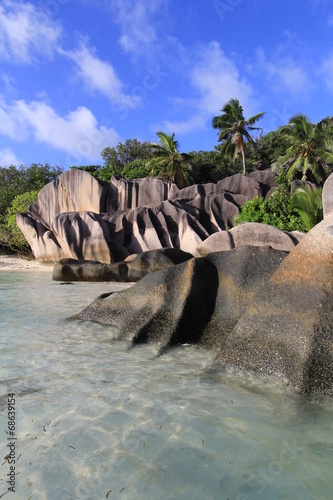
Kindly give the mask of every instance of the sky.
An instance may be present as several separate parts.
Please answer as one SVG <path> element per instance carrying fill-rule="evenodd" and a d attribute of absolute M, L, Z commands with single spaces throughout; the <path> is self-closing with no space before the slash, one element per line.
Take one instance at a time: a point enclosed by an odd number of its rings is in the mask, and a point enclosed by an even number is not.
<path fill-rule="evenodd" d="M 217 131 L 212 128 L 212 121 L 231 97 L 240 100 L 246 118 L 263 111 L 266 115 L 259 123 L 265 133 L 287 123 L 291 116 L 298 113 L 305 114 L 315 123 L 332 114 L 333 84 L 333 0 L 56 0 L 21 1 L 17 0 L 0 0 L 0 166 L 45 163 L 67 169 L 73 165 L 104 164 L 100 152 L 128 139 L 157 142 L 156 131 L 175 133 L 181 152 L 213 150 L 217 143 Z"/>

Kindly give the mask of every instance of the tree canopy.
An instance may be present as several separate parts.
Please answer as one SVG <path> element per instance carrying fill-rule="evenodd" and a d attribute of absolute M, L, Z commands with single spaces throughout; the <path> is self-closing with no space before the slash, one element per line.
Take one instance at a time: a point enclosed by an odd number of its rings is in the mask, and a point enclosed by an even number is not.
<path fill-rule="evenodd" d="M 275 171 L 282 167 L 286 170 L 288 178 L 291 180 L 299 174 L 302 174 L 302 180 L 308 180 L 309 175 L 313 177 L 318 184 L 322 184 L 327 176 L 329 164 L 333 164 L 333 143 L 325 138 L 323 121 L 316 126 L 312 124 L 306 115 L 299 114 L 291 117 L 288 124 L 280 128 L 279 132 L 279 136 L 287 138 L 287 148 L 272 166 Z"/>
<path fill-rule="evenodd" d="M 241 152 L 243 164 L 243 173 L 246 174 L 246 142 L 255 144 L 250 132 L 261 129 L 253 125 L 260 120 L 264 115 L 264 112 L 259 113 L 247 119 L 244 118 L 242 107 L 237 99 L 230 99 L 221 110 L 222 114 L 213 118 L 212 124 L 214 128 L 219 129 L 218 138 L 218 142 L 222 143 L 220 151 L 226 156 L 231 154 L 234 162 L 240 152 Z"/>
<path fill-rule="evenodd" d="M 186 153 L 178 153 L 178 142 L 174 138 L 175 134 L 174 133 L 170 136 L 162 131 L 156 133 L 159 139 L 159 143 L 152 143 L 151 146 L 153 158 L 147 162 L 147 167 L 152 169 L 152 175 L 158 173 L 158 175 L 176 183 L 179 188 L 183 188 L 188 177 L 188 172 L 191 168 L 190 160 L 191 156 Z"/>

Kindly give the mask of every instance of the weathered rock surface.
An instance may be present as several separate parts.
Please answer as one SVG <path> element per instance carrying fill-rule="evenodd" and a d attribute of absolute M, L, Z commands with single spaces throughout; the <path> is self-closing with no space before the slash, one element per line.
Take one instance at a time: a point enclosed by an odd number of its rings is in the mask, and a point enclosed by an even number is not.
<path fill-rule="evenodd" d="M 256 178 L 237 174 L 214 184 L 198 185 L 179 190 L 174 184 L 170 185 L 160 179 L 150 178 L 129 181 L 122 178 L 112 177 L 110 185 L 98 181 L 87 172 L 76 169 L 72 169 L 61 175 L 59 181 L 49 184 L 42 189 L 36 202 L 31 205 L 27 215 L 22 214 L 17 218 L 19 226 L 28 240 L 34 254 L 40 262 L 55 263 L 62 257 L 99 261 L 103 263 L 118 262 L 123 261 L 129 254 L 164 248 L 177 248 L 197 256 L 196 249 L 209 235 L 233 226 L 241 205 L 246 201 L 257 195 L 263 195 L 272 184 L 274 179 L 274 174 L 263 171 L 255 173 Z M 46 236 L 53 243 L 46 242 Z"/>
<path fill-rule="evenodd" d="M 194 208 L 188 211 L 182 208 L 177 204 L 171 201 L 166 201 L 159 204 L 146 207 L 140 207 L 132 210 L 120 211 L 110 215 L 106 214 L 102 215 L 103 220 L 108 224 L 109 231 L 118 242 L 127 249 L 129 253 L 139 253 L 153 249 L 170 248 L 177 248 L 187 252 L 193 253 L 198 245 L 207 238 L 209 234 L 200 223 L 197 217 L 198 211 Z"/>
<path fill-rule="evenodd" d="M 76 169 L 71 169 L 60 175 L 59 180 L 48 184 L 39 192 L 38 200 L 29 206 L 29 213 L 46 227 L 51 229 L 55 216 L 62 213 L 71 212 L 78 212 L 89 211 L 99 213 L 104 210 L 106 197 L 108 193 L 109 188 L 106 183 L 101 183 L 87 172 Z"/>
<path fill-rule="evenodd" d="M 181 343 L 197 343 L 217 349 L 216 364 L 223 366 L 231 365 L 262 373 L 278 375 L 293 386 L 297 392 L 323 393 L 333 396 L 333 230 L 333 213 L 306 235 L 303 239 L 289 254 L 269 247 L 239 247 L 230 251 L 213 253 L 146 276 L 129 290 L 99 297 L 76 317 L 118 327 L 118 338 L 131 340 L 135 342 L 160 342 L 164 347 Z"/>
<path fill-rule="evenodd" d="M 64 252 L 69 258 L 89 260 L 96 260 L 103 263 L 108 263 L 122 261 L 130 254 L 117 240 L 111 238 L 111 234 L 106 223 L 100 215 L 92 212 L 72 212 L 70 213 L 65 213 L 55 216 L 52 226 L 53 232 L 56 238 Z"/>
<path fill-rule="evenodd" d="M 245 310 L 251 299 L 277 268 L 287 253 L 268 248 L 243 247 L 232 251 L 208 255 L 207 258 L 192 259 L 165 271 L 160 271 L 145 277 L 131 289 L 107 297 L 99 298 L 78 315 L 78 318 L 91 320 L 119 327 L 119 338 L 132 339 L 135 343 L 141 336 L 142 330 L 149 332 L 148 338 L 158 342 L 162 342 L 164 346 L 176 343 L 197 343 L 216 348 L 231 330 Z M 137 319 L 129 322 L 128 317 Z M 195 336 L 192 332 L 195 323 Z"/>
<path fill-rule="evenodd" d="M 106 208 L 100 212 L 112 213 L 123 210 L 132 209 L 158 203 L 165 201 L 178 191 L 178 187 L 174 183 L 170 184 L 160 179 L 152 177 L 133 180 L 128 180 L 118 176 L 112 176 L 110 188 L 106 201 Z"/>
<path fill-rule="evenodd" d="M 192 259 L 184 263 L 149 275 L 144 278 L 124 293 L 105 294 L 97 299 L 78 315 L 75 319 L 91 320 L 106 325 L 118 326 L 118 338 L 131 340 L 136 343 L 149 342 L 165 345 L 175 345 L 188 342 L 191 337 L 191 342 L 198 342 L 214 311 L 215 302 L 218 285 L 218 275 L 216 267 L 206 259 Z"/>
<path fill-rule="evenodd" d="M 309 232 L 294 250 L 287 256 L 268 282 L 261 290 L 248 307 L 223 345 L 217 358 L 220 363 L 240 366 L 247 369 L 268 373 L 279 374 L 291 383 L 300 392 L 326 393 L 333 396 L 333 236 L 327 229 L 333 225 L 333 213 Z"/>
<path fill-rule="evenodd" d="M 303 234 L 292 233 L 280 230 L 277 228 L 269 225 L 258 223 L 244 223 L 235 227 L 228 231 L 222 231 L 209 236 L 201 245 L 197 247 L 197 251 L 202 257 L 212 252 L 226 251 L 243 246 L 251 245 L 252 246 L 270 246 L 275 249 L 290 252 L 298 243 Z"/>
<path fill-rule="evenodd" d="M 144 252 L 127 262 L 116 263 L 112 264 L 105 264 L 96 261 L 68 259 L 63 259 L 54 266 L 52 279 L 56 281 L 87 281 L 98 282 L 105 281 L 128 282 L 137 282 L 148 274 L 164 269 L 169 268 L 193 258 L 191 254 L 182 251 L 178 249 L 167 248 L 167 249 L 149 251 Z"/>
<path fill-rule="evenodd" d="M 323 208 L 324 218 L 332 213 L 333 213 L 333 173 L 332 173 L 325 182 L 323 189 Z"/>
<path fill-rule="evenodd" d="M 16 214 L 16 221 L 18 226 L 25 236 L 26 239 L 33 251 L 35 257 L 39 263 L 46 264 L 52 264 L 67 256 L 56 239 L 52 231 L 51 231 L 35 219 L 29 214 Z"/>

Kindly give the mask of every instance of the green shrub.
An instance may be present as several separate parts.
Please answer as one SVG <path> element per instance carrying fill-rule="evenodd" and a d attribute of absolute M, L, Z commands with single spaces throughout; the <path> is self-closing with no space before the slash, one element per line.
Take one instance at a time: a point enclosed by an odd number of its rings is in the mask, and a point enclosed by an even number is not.
<path fill-rule="evenodd" d="M 29 205 L 37 200 L 39 190 L 35 191 L 31 191 L 18 195 L 14 198 L 10 207 L 8 208 L 6 216 L 3 218 L 0 233 L 0 238 L 4 244 L 19 253 L 26 255 L 31 255 L 30 247 L 21 231 L 17 225 L 16 220 L 16 213 L 24 213 L 28 211 Z"/>

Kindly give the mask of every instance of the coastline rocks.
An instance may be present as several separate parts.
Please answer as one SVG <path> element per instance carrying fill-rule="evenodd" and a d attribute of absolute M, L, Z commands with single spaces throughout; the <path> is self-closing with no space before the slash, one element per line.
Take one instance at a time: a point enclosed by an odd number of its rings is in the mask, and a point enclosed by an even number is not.
<path fill-rule="evenodd" d="M 183 343 L 195 343 L 212 348 L 217 351 L 215 362 L 220 367 L 232 366 L 251 371 L 278 376 L 300 393 L 321 393 L 333 396 L 333 238 L 331 230 L 333 226 L 333 213 L 309 232 L 289 254 L 269 247 L 239 247 L 229 251 L 212 253 L 205 257 L 191 259 L 174 267 L 153 273 L 142 279 L 130 289 L 121 292 L 102 295 L 74 318 L 118 327 L 118 339 L 126 339 L 134 342 L 160 342 L 162 348 Z"/>
<path fill-rule="evenodd" d="M 52 278 L 55 281 L 91 281 L 95 282 L 104 281 L 131 282 L 137 282 L 148 274 L 164 269 L 169 268 L 193 258 L 194 257 L 190 254 L 177 249 L 170 249 L 155 250 L 142 253 L 129 261 L 112 264 L 104 264 L 100 262 L 89 260 L 63 259 L 54 266 Z"/>
<path fill-rule="evenodd" d="M 241 205 L 255 196 L 264 194 L 273 183 L 274 173 L 262 171 L 256 173 L 256 178 L 237 174 L 218 182 L 192 186 L 180 190 L 174 185 L 157 178 L 147 178 L 130 181 L 119 177 L 112 177 L 110 185 L 100 182 L 87 172 L 76 169 L 72 169 L 60 175 L 58 181 L 46 185 L 41 191 L 36 202 L 30 205 L 28 214 L 22 214 L 17 217 L 18 225 L 26 237 L 38 262 L 57 263 L 61 257 L 91 260 L 97 260 L 104 263 L 119 262 L 125 259 L 129 254 L 164 248 L 176 248 L 197 256 L 196 248 L 210 235 L 233 226 Z M 45 244 L 46 234 L 54 243 Z"/>
<path fill-rule="evenodd" d="M 218 276 L 216 267 L 206 259 L 193 259 L 173 267 L 148 275 L 126 291 L 102 295 L 72 319 L 92 320 L 101 324 L 116 326 L 118 330 L 118 339 L 130 340 L 136 343 L 150 342 L 165 345 L 178 345 L 189 341 L 198 342 L 205 327 L 213 314 L 218 284 Z"/>
<path fill-rule="evenodd" d="M 103 220 L 107 223 L 109 231 L 120 244 L 125 247 L 130 254 L 135 253 L 137 254 L 149 250 L 167 248 L 174 248 L 193 253 L 198 245 L 210 235 L 199 222 L 197 216 L 197 210 L 192 208 L 191 213 L 170 201 L 165 201 L 160 204 L 137 208 L 132 210 L 120 211 L 110 215 L 104 214 L 102 216 Z"/>
<path fill-rule="evenodd" d="M 116 240 L 112 239 L 106 223 L 100 215 L 92 212 L 72 212 L 70 213 L 65 213 L 55 216 L 52 226 L 53 233 L 67 257 L 82 260 L 95 260 L 104 263 L 123 261 L 130 253 L 121 245 Z"/>
<path fill-rule="evenodd" d="M 202 257 L 212 252 L 226 251 L 243 246 L 251 245 L 252 246 L 270 246 L 275 249 L 290 252 L 298 243 L 302 233 L 299 234 L 282 231 L 275 227 L 260 223 L 244 223 L 235 227 L 228 231 L 222 231 L 209 236 L 201 245 L 197 247 L 197 251 Z"/>
<path fill-rule="evenodd" d="M 139 342 L 162 342 L 163 346 L 174 345 L 178 343 L 199 343 L 206 346 L 217 348 L 234 326 L 254 295 L 278 267 L 287 254 L 268 248 L 245 247 L 228 252 L 212 254 L 204 258 L 191 259 L 170 269 L 157 272 L 145 277 L 130 289 L 110 296 L 100 297 L 78 315 L 77 319 L 96 321 L 103 324 L 119 327 L 118 339 L 124 338 Z"/>
<path fill-rule="evenodd" d="M 300 392 L 324 393 L 333 396 L 333 237 L 327 230 L 333 223 L 333 213 L 311 230 L 286 258 L 248 307 L 222 346 L 216 360 L 223 365 L 236 365 L 246 369 L 267 373 L 278 374 L 289 382 Z"/>
<path fill-rule="evenodd" d="M 42 264 L 52 264 L 67 256 L 59 244 L 54 235 L 49 229 L 28 214 L 18 214 L 16 216 L 16 221 L 18 226 L 24 235 L 27 241 L 30 246 L 37 261 Z"/>

